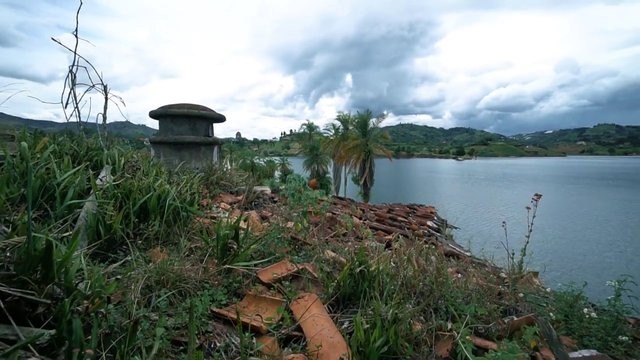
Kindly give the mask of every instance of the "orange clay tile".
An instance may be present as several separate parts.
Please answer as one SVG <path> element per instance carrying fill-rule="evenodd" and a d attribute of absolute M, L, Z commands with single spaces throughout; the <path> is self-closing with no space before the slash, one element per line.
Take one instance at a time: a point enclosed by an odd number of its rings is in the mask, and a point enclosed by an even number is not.
<path fill-rule="evenodd" d="M 476 347 L 481 348 L 487 350 L 494 350 L 494 351 L 498 349 L 498 345 L 495 342 L 491 341 L 475 336 L 471 335 L 470 338 L 471 341 Z"/>
<path fill-rule="evenodd" d="M 305 269 L 315 277 L 317 277 L 317 271 L 312 264 L 305 263 L 301 264 L 295 264 L 285 259 L 277 263 L 271 265 L 258 271 L 257 274 L 258 277 L 263 283 L 268 284 L 274 283 L 295 273 L 302 269 Z"/>
<path fill-rule="evenodd" d="M 281 350 L 278 343 L 277 339 L 274 337 L 266 335 L 263 335 L 255 339 L 260 346 L 259 349 L 261 353 L 271 358 L 279 358 L 281 355 Z"/>
<path fill-rule="evenodd" d="M 306 338 L 308 353 L 313 360 L 337 360 L 350 358 L 350 351 L 343 337 L 326 310 L 324 306 L 316 294 L 310 293 L 302 293 L 290 303 L 290 308 L 295 318 L 300 324 Z"/>
<path fill-rule="evenodd" d="M 284 300 L 280 298 L 268 296 L 252 294 L 247 294 L 240 302 L 221 309 L 212 309 L 213 313 L 219 316 L 224 317 L 235 322 L 239 320 L 244 325 L 248 327 L 252 330 L 262 334 L 266 333 L 269 326 L 277 322 L 281 317 L 281 313 L 278 309 L 284 306 Z"/>
<path fill-rule="evenodd" d="M 303 354 L 289 354 L 282 359 L 285 360 L 308 360 L 308 358 Z"/>

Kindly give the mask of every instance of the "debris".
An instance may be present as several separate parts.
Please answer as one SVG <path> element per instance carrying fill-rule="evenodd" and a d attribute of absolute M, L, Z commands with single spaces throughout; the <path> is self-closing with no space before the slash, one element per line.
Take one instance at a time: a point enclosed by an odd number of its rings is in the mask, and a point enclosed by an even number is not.
<path fill-rule="evenodd" d="M 315 277 L 318 277 L 317 272 L 312 265 L 307 263 L 301 264 L 294 264 L 287 260 L 283 260 L 279 262 L 271 265 L 258 271 L 257 274 L 258 277 L 263 283 L 268 284 L 276 282 L 297 272 L 302 269 L 305 269 L 309 272 Z"/>
<path fill-rule="evenodd" d="M 153 264 L 157 264 L 163 261 L 168 259 L 169 256 L 167 250 L 162 247 L 158 246 L 150 250 L 148 254 Z"/>
<path fill-rule="evenodd" d="M 435 344 L 435 353 L 438 359 L 448 359 L 453 348 L 454 342 L 454 336 L 447 334 L 446 336 L 442 336 Z"/>
<path fill-rule="evenodd" d="M 515 332 L 520 331 L 523 327 L 528 326 L 532 326 L 536 325 L 536 319 L 534 314 L 529 314 L 519 318 L 515 318 L 507 322 L 508 327 L 510 336 Z"/>
<path fill-rule="evenodd" d="M 271 188 L 267 186 L 254 186 L 253 189 L 254 192 L 259 193 L 271 194 Z"/>
<path fill-rule="evenodd" d="M 285 303 L 283 299 L 276 297 L 248 293 L 239 303 L 220 309 L 212 309 L 213 313 L 231 320 L 235 322 L 239 320 L 246 326 L 252 330 L 264 334 L 268 331 L 268 326 L 275 324 L 281 318 L 282 314 L 279 309 L 283 307 Z"/>
<path fill-rule="evenodd" d="M 599 353 L 598 351 L 594 350 L 580 350 L 578 351 L 569 353 L 569 358 L 571 359 L 588 360 L 611 360 L 611 358 L 605 354 Z"/>
<path fill-rule="evenodd" d="M 218 207 L 221 209 L 225 211 L 229 211 L 232 208 L 231 205 L 230 205 L 226 203 L 220 203 L 219 202 Z"/>
<path fill-rule="evenodd" d="M 544 347 L 540 349 L 538 353 L 540 354 L 542 359 L 545 360 L 554 360 L 556 359 L 554 354 L 553 353 L 549 348 L 545 347 Z"/>
<path fill-rule="evenodd" d="M 273 213 L 265 210 L 263 210 L 260 212 L 260 216 L 262 220 L 269 220 L 273 215 Z"/>
<path fill-rule="evenodd" d="M 308 360 L 308 358 L 303 354 L 289 354 L 284 357 L 283 360 Z"/>
<path fill-rule="evenodd" d="M 247 218 L 245 226 L 249 228 L 249 230 L 254 232 L 254 233 L 259 235 L 263 233 L 265 229 L 264 226 L 261 221 L 262 221 L 261 218 L 255 210 L 253 210 L 246 213 Z"/>
<path fill-rule="evenodd" d="M 347 262 L 345 258 L 330 250 L 325 250 L 324 252 L 324 256 L 328 259 L 336 262 L 340 264 L 341 265 L 346 265 Z"/>
<path fill-rule="evenodd" d="M 473 344 L 474 346 L 487 350 L 497 350 L 498 346 L 495 342 L 491 341 L 472 335 L 469 338 Z"/>
<path fill-rule="evenodd" d="M 319 184 L 317 179 L 310 179 L 308 182 L 308 187 L 313 190 L 317 190 L 319 188 Z"/>
<path fill-rule="evenodd" d="M 521 287 L 534 288 L 538 288 L 542 287 L 542 284 L 539 278 L 539 272 L 537 271 L 529 271 L 518 281 L 518 285 Z"/>
<path fill-rule="evenodd" d="M 411 328 L 414 332 L 420 332 L 424 330 L 424 326 L 423 323 L 420 322 L 415 320 L 410 320 Z"/>
<path fill-rule="evenodd" d="M 350 359 L 350 351 L 343 337 L 320 300 L 316 294 L 310 293 L 302 293 L 290 303 L 290 308 L 295 318 L 300 324 L 307 340 L 307 346 L 309 354 L 313 354 L 313 360 L 327 360 Z"/>
<path fill-rule="evenodd" d="M 577 342 L 572 338 L 568 336 L 561 335 L 559 338 L 560 342 L 566 349 L 571 351 L 576 350 L 578 349 Z"/>
<path fill-rule="evenodd" d="M 278 343 L 277 339 L 274 337 L 266 335 L 263 335 L 255 339 L 260 346 L 259 349 L 261 353 L 269 357 L 280 357 L 281 353 L 281 350 Z"/>
<path fill-rule="evenodd" d="M 243 196 L 235 196 L 231 194 L 227 193 L 222 193 L 217 196 L 214 200 L 214 202 L 219 203 L 225 203 L 229 205 L 233 205 L 242 201 L 243 200 Z"/>

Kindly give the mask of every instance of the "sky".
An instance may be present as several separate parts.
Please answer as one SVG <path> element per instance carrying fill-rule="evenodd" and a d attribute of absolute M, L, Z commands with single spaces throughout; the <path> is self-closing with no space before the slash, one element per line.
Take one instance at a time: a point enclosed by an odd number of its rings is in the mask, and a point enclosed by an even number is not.
<path fill-rule="evenodd" d="M 227 122 L 215 125 L 216 136 L 228 137 L 239 131 L 245 138 L 270 138 L 300 126 L 307 119 L 323 125 L 333 120 L 339 111 L 373 110 L 377 114 L 388 114 L 384 124 L 412 123 L 447 128 L 459 126 L 486 130 L 507 135 L 607 123 L 640 125 L 640 1 L 540 0 L 499 1 L 315 0 L 230 1 L 216 0 L 85 0 L 79 17 L 80 53 L 101 72 L 106 83 L 124 102 L 121 116 L 114 104 L 110 105 L 109 121 L 125 120 L 158 128 L 158 122 L 148 117 L 149 111 L 166 104 L 187 102 L 204 105 L 226 116 Z M 71 54 L 50 39 L 54 37 L 71 47 L 78 0 L 0 0 L 0 112 L 35 119 L 65 121 L 60 99 Z M 93 120 L 102 104 L 97 97 L 84 107 L 84 115 Z"/>

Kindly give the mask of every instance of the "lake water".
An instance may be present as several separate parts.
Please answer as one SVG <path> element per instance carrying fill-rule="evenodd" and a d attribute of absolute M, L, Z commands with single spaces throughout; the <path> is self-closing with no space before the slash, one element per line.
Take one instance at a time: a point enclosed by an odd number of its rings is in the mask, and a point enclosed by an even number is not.
<path fill-rule="evenodd" d="M 506 255 L 500 241 L 504 239 L 502 220 L 507 222 L 510 243 L 518 250 L 523 241 L 526 228 L 526 208 L 535 192 L 543 194 L 538 211 L 531 242 L 529 268 L 539 270 L 546 286 L 556 288 L 561 284 L 587 282 L 586 294 L 593 300 L 602 300 L 611 294 L 611 288 L 605 286 L 606 281 L 616 279 L 622 274 L 629 274 L 640 284 L 640 157 L 567 157 L 563 158 L 493 158 L 464 161 L 436 159 L 419 159 L 377 160 L 371 203 L 400 202 L 434 205 L 442 216 L 461 229 L 454 231 L 454 239 L 477 255 L 494 260 L 503 266 Z M 302 158 L 290 158 L 295 172 L 302 173 Z M 349 181 L 347 196 L 357 198 L 357 188 Z M 640 296 L 640 288 L 632 285 L 635 296 Z"/>

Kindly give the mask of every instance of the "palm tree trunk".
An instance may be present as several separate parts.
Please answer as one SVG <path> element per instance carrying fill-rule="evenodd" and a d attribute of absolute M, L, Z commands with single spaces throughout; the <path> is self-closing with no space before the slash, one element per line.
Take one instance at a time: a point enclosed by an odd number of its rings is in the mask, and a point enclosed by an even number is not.
<path fill-rule="evenodd" d="M 346 199 L 347 195 L 347 190 L 348 172 L 348 167 L 346 166 L 343 167 L 344 171 L 344 188 L 343 193 L 344 191 L 344 196 Z"/>
<path fill-rule="evenodd" d="M 341 184 L 342 166 L 340 165 L 334 160 L 333 162 L 332 173 L 332 181 L 333 191 L 334 195 L 339 196 L 340 188 Z"/>

